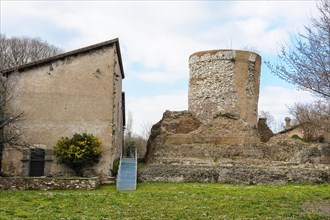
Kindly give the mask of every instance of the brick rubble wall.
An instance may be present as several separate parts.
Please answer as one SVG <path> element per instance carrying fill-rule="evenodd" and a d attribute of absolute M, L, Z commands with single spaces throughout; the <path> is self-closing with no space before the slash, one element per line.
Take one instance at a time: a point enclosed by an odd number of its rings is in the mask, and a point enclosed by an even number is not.
<path fill-rule="evenodd" d="M 228 114 L 233 115 L 255 126 L 257 122 L 257 107 L 259 95 L 260 64 L 261 60 L 260 56 L 252 52 L 233 50 L 215 50 L 211 51 L 204 51 L 195 53 L 191 55 L 189 60 L 190 74 L 188 100 L 189 111 L 195 113 L 198 119 L 205 123 L 209 123 L 216 114 Z"/>
<path fill-rule="evenodd" d="M 77 189 L 96 189 L 100 187 L 100 178 L 97 177 L 93 178 L 56 178 L 34 177 L 0 177 L 0 189 L 3 190 L 61 190 L 66 189 L 70 190 Z"/>

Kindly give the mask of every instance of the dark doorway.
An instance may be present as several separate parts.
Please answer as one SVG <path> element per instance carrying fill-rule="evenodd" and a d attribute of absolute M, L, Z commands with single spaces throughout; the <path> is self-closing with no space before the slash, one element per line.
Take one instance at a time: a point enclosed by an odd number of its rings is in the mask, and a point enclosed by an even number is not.
<path fill-rule="evenodd" d="M 30 168 L 29 175 L 32 176 L 42 176 L 44 175 L 45 159 L 45 150 L 43 149 L 31 149 L 30 154 Z"/>

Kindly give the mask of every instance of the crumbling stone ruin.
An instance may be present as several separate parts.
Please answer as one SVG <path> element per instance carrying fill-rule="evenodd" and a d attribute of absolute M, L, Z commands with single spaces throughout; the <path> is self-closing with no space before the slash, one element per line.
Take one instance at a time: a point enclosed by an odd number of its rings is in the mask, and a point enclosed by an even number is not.
<path fill-rule="evenodd" d="M 257 184 L 282 184 L 290 181 L 299 182 L 330 182 L 330 144 L 310 144 L 295 140 L 282 135 L 273 136 L 271 130 L 267 127 L 265 119 L 258 120 L 257 110 L 259 91 L 261 57 L 255 53 L 246 51 L 228 50 L 214 50 L 194 53 L 189 58 L 190 75 L 188 99 L 188 111 L 166 111 L 160 121 L 152 127 L 151 135 L 148 141 L 146 157 L 147 166 L 139 171 L 139 181 L 219 182 L 232 183 Z"/>
<path fill-rule="evenodd" d="M 259 118 L 257 127 L 260 138 L 261 141 L 263 142 L 267 142 L 271 139 L 270 138 L 274 136 L 274 135 L 270 128 L 268 127 L 267 122 L 267 118 Z"/>
<path fill-rule="evenodd" d="M 188 110 L 196 115 L 197 118 L 203 122 L 210 122 L 216 114 L 228 115 L 234 118 L 241 119 L 252 126 L 256 126 L 258 113 L 257 109 L 259 94 L 260 71 L 261 57 L 255 53 L 244 51 L 222 50 L 209 51 L 198 52 L 191 55 L 189 61 L 190 73 L 188 103 Z"/>

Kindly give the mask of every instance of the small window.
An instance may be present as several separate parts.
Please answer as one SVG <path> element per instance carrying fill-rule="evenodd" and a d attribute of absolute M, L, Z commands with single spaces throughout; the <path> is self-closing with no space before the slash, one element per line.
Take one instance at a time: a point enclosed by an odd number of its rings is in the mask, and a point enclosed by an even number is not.
<path fill-rule="evenodd" d="M 30 163 L 29 176 L 44 176 L 45 160 L 45 150 L 43 149 L 31 149 L 30 154 Z"/>

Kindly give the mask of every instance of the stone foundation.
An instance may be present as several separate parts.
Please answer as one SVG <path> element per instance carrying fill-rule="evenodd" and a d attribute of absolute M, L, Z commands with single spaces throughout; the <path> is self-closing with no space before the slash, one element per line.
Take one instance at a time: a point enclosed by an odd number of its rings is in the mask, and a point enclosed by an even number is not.
<path fill-rule="evenodd" d="M 297 164 L 288 164 L 282 163 L 274 164 L 252 165 L 248 165 L 237 163 L 226 163 L 228 164 L 212 165 L 214 166 L 206 165 L 180 165 L 158 164 L 152 164 L 138 171 L 138 182 L 208 182 L 212 183 L 214 182 L 236 184 L 269 185 L 282 185 L 290 182 L 301 183 L 330 183 L 330 169 L 323 166 L 306 165 L 302 166 Z"/>
<path fill-rule="evenodd" d="M 308 143 L 290 138 L 284 135 L 277 135 L 273 137 L 269 135 L 263 135 L 269 142 L 260 141 L 260 131 L 232 115 L 216 115 L 210 123 L 202 124 L 190 111 L 165 111 L 162 120 L 153 126 L 147 148 L 147 166 L 139 172 L 139 181 L 200 182 L 216 182 L 240 184 L 285 184 L 289 182 L 306 182 L 317 183 L 330 182 L 330 144 L 324 143 Z"/>
<path fill-rule="evenodd" d="M 82 189 L 86 190 L 97 189 L 100 187 L 100 180 L 98 177 L 90 178 L 59 178 L 37 177 L 0 177 L 0 189 L 3 190 L 65 190 L 63 189 L 69 190 L 73 190 Z"/>
<path fill-rule="evenodd" d="M 162 120 L 152 127 L 151 134 L 148 141 L 147 148 L 146 158 L 149 163 L 157 161 L 162 159 L 171 157 L 176 158 L 204 158 L 211 159 L 219 154 L 228 146 L 247 146 L 251 146 L 259 143 L 260 141 L 257 129 L 232 115 L 227 114 L 223 115 L 217 115 L 213 118 L 212 123 L 203 124 L 191 113 L 187 111 L 166 111 L 163 116 Z"/>

